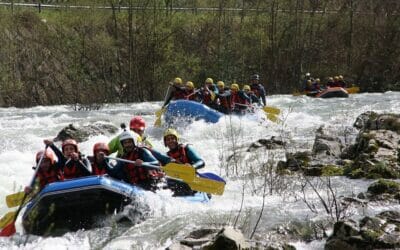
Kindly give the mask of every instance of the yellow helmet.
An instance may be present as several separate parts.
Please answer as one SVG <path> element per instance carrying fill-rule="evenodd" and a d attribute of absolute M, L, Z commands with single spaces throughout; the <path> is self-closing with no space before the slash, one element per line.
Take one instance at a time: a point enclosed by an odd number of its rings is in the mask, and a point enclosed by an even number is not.
<path fill-rule="evenodd" d="M 218 81 L 217 84 L 218 87 L 223 88 L 225 87 L 223 86 L 225 86 L 223 81 Z"/>
<path fill-rule="evenodd" d="M 320 78 L 316 78 L 315 81 L 315 82 L 320 83 Z"/>
<path fill-rule="evenodd" d="M 170 136 L 168 135 L 172 135 L 175 136 L 177 141 L 179 141 L 179 136 L 178 132 L 175 129 L 169 128 L 165 130 L 163 135 L 164 145 L 166 145 L 165 142 L 165 137 Z"/>
<path fill-rule="evenodd" d="M 338 76 L 339 80 L 343 80 L 344 79 L 342 75 L 340 75 Z"/>
<path fill-rule="evenodd" d="M 235 90 L 238 91 L 239 89 L 239 85 L 235 83 L 234 83 L 232 84 L 231 84 L 230 88 L 231 90 Z"/>
<path fill-rule="evenodd" d="M 211 78 L 207 78 L 205 81 L 205 83 L 209 83 L 213 84 L 213 79 Z"/>
<path fill-rule="evenodd" d="M 186 87 L 190 89 L 194 89 L 195 87 L 193 82 L 191 81 L 187 81 L 186 83 Z"/>
<path fill-rule="evenodd" d="M 334 81 L 338 81 L 339 79 L 338 75 L 337 77 L 336 75 L 334 78 Z"/>
<path fill-rule="evenodd" d="M 244 91 L 250 91 L 251 89 L 249 85 L 244 85 L 243 88 Z"/>
<path fill-rule="evenodd" d="M 173 83 L 177 85 L 181 85 L 182 83 L 182 79 L 180 77 L 176 77 L 173 82 Z"/>

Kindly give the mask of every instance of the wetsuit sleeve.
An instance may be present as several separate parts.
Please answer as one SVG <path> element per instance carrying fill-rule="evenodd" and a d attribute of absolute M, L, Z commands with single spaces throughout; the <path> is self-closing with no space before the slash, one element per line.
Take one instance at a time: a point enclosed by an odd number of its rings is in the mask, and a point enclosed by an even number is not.
<path fill-rule="evenodd" d="M 152 149 L 150 151 L 151 153 L 161 164 L 163 166 L 171 162 L 172 160 L 169 156 L 162 153 L 156 150 Z"/>
<path fill-rule="evenodd" d="M 199 169 L 204 167 L 205 166 L 205 162 L 204 161 L 190 145 L 188 145 L 185 147 L 187 156 L 190 161 L 191 165 L 196 169 Z"/>
<path fill-rule="evenodd" d="M 159 162 L 151 153 L 148 149 L 144 148 L 140 148 L 141 150 L 140 149 L 141 160 L 143 160 L 143 164 L 144 163 L 148 165 L 159 166 Z"/>
<path fill-rule="evenodd" d="M 89 161 L 86 157 L 82 157 L 82 159 L 80 159 L 80 160 L 76 162 L 76 166 L 80 169 L 81 169 L 85 176 L 88 176 L 92 174 L 92 169 L 91 165 Z"/>
<path fill-rule="evenodd" d="M 57 147 L 53 144 L 51 144 L 50 147 L 53 151 L 57 157 L 58 159 L 58 160 L 55 165 L 57 169 L 61 169 L 65 166 L 66 162 L 66 160 L 67 160 L 63 154 L 59 149 L 58 147 Z"/>

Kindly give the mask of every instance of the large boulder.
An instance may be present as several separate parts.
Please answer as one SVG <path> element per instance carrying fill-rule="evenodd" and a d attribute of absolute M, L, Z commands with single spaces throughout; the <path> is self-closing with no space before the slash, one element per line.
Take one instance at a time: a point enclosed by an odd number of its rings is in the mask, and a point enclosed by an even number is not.
<path fill-rule="evenodd" d="M 326 250 L 335 249 L 380 249 L 384 248 L 389 249 L 395 249 L 400 247 L 400 212 L 396 211 L 385 211 L 374 217 L 365 217 L 358 222 L 353 221 L 351 220 L 335 222 L 333 234 L 327 239 L 325 247 Z"/>
<path fill-rule="evenodd" d="M 74 139 L 78 142 L 86 141 L 90 136 L 93 136 L 103 134 L 107 135 L 108 134 L 114 134 L 118 132 L 118 128 L 112 124 L 111 123 L 99 122 L 95 122 L 95 123 L 87 125 L 80 126 L 78 125 L 70 124 L 66 127 L 62 129 L 54 139 L 54 141 L 63 141 L 70 138 Z"/>
<path fill-rule="evenodd" d="M 355 143 L 344 150 L 341 156 L 344 159 L 349 159 L 353 162 L 347 168 L 345 172 L 349 177 L 358 178 L 364 177 L 371 178 L 400 178 L 400 159 L 399 155 L 400 151 L 400 116 L 397 114 L 379 114 L 372 112 L 367 112 L 360 115 L 356 120 L 354 126 L 360 129 L 360 131 L 356 139 Z"/>

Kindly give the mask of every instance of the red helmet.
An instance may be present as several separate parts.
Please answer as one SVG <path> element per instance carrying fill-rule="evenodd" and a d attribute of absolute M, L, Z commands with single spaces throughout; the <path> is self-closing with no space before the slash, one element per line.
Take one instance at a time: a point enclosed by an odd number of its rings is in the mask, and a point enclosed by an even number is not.
<path fill-rule="evenodd" d="M 55 159 L 53 151 L 49 150 L 43 151 L 45 150 L 40 150 L 42 151 L 38 151 L 36 155 L 36 162 L 37 164 L 45 151 L 44 159 L 45 158 L 46 158 L 50 160 L 53 165 L 55 161 Z"/>
<path fill-rule="evenodd" d="M 100 143 L 96 143 L 93 148 L 93 155 L 94 155 L 99 151 L 103 151 L 107 156 L 109 153 L 109 147 L 106 143 L 98 142 Z"/>
<path fill-rule="evenodd" d="M 62 147 L 62 151 L 64 151 L 64 147 L 67 145 L 71 145 L 75 147 L 76 152 L 78 152 L 78 145 L 76 141 L 77 140 L 72 139 L 68 139 L 64 141 L 63 140 Z"/>
<path fill-rule="evenodd" d="M 136 129 L 138 129 L 142 131 L 145 129 L 146 125 L 144 119 L 140 116 L 136 116 L 132 118 L 130 122 L 130 128 L 131 130 Z"/>

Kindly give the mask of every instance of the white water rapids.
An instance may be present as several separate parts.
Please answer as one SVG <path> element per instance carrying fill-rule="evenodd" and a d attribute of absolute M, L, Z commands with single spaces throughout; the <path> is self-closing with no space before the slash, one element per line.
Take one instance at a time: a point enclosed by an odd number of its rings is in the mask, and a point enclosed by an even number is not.
<path fill-rule="evenodd" d="M 239 178 L 230 172 L 228 177 L 223 159 L 232 153 L 232 133 L 238 146 L 247 146 L 259 139 L 268 139 L 272 136 L 281 137 L 288 144 L 291 151 L 311 150 L 316 131 L 321 125 L 346 140 L 353 140 L 357 132 L 352 125 L 359 114 L 367 111 L 400 113 L 400 92 L 389 92 L 385 93 L 369 93 L 352 95 L 348 98 L 319 99 L 302 96 L 277 95 L 267 97 L 268 105 L 279 107 L 282 111 L 283 124 L 237 117 L 223 118 L 217 124 L 207 124 L 201 121 L 197 121 L 185 127 L 178 127 L 183 142 L 192 144 L 206 162 L 206 167 L 203 171 L 214 172 L 227 180 L 224 196 L 214 196 L 208 204 L 191 203 L 171 197 L 169 191 L 164 190 L 157 194 L 148 194 L 145 201 L 150 205 L 152 216 L 141 223 L 134 225 L 125 224 L 117 227 L 107 226 L 95 229 L 68 233 L 61 237 L 47 237 L 27 236 L 23 234 L 20 218 L 17 222 L 17 234 L 13 237 L 0 239 L 0 249 L 79 249 L 162 249 L 169 245 L 173 239 L 182 237 L 192 230 L 202 227 L 233 225 L 241 205 L 243 185 L 245 183 L 243 208 L 237 224 L 247 236 L 251 234 L 262 206 L 263 196 L 261 192 L 254 192 L 248 187 L 252 180 L 246 177 Z M 142 115 L 148 124 L 147 132 L 156 149 L 166 152 L 162 139 L 163 128 L 153 128 L 155 118 L 154 112 L 160 108 L 161 103 L 147 102 L 124 104 L 105 104 L 100 111 L 74 111 L 70 106 L 42 106 L 24 109 L 10 108 L 0 108 L 0 216 L 10 211 L 4 200 L 7 195 L 19 191 L 30 182 L 35 153 L 44 147 L 43 138 L 54 138 L 61 129 L 71 123 L 84 125 L 97 121 L 111 122 L 116 126 L 123 122 L 128 124 L 133 115 Z M 288 194 L 299 190 L 287 190 L 286 195 L 266 195 L 265 200 L 265 208 L 255 236 L 260 239 L 265 233 L 288 221 L 297 220 L 302 221 L 322 216 L 311 213 L 305 204 L 292 198 Z M 334 177 L 332 181 L 340 194 L 349 196 L 365 191 L 371 181 L 363 180 L 352 180 L 342 177 Z M 108 142 L 114 135 L 93 136 L 79 145 L 81 150 L 85 155 L 92 155 L 92 145 L 97 142 Z M 322 248 L 323 244 L 319 241 L 309 244 L 296 242 L 298 249 Z M 389 207 L 368 207 L 364 213 L 374 214 Z M 271 153 L 266 153 L 257 159 L 262 161 L 271 157 Z M 247 165 L 242 165 L 238 172 L 245 172 Z M 264 178 L 255 176 L 255 183 Z M 354 216 L 362 216 L 358 210 Z M 399 205 L 391 209 L 400 209 Z"/>

